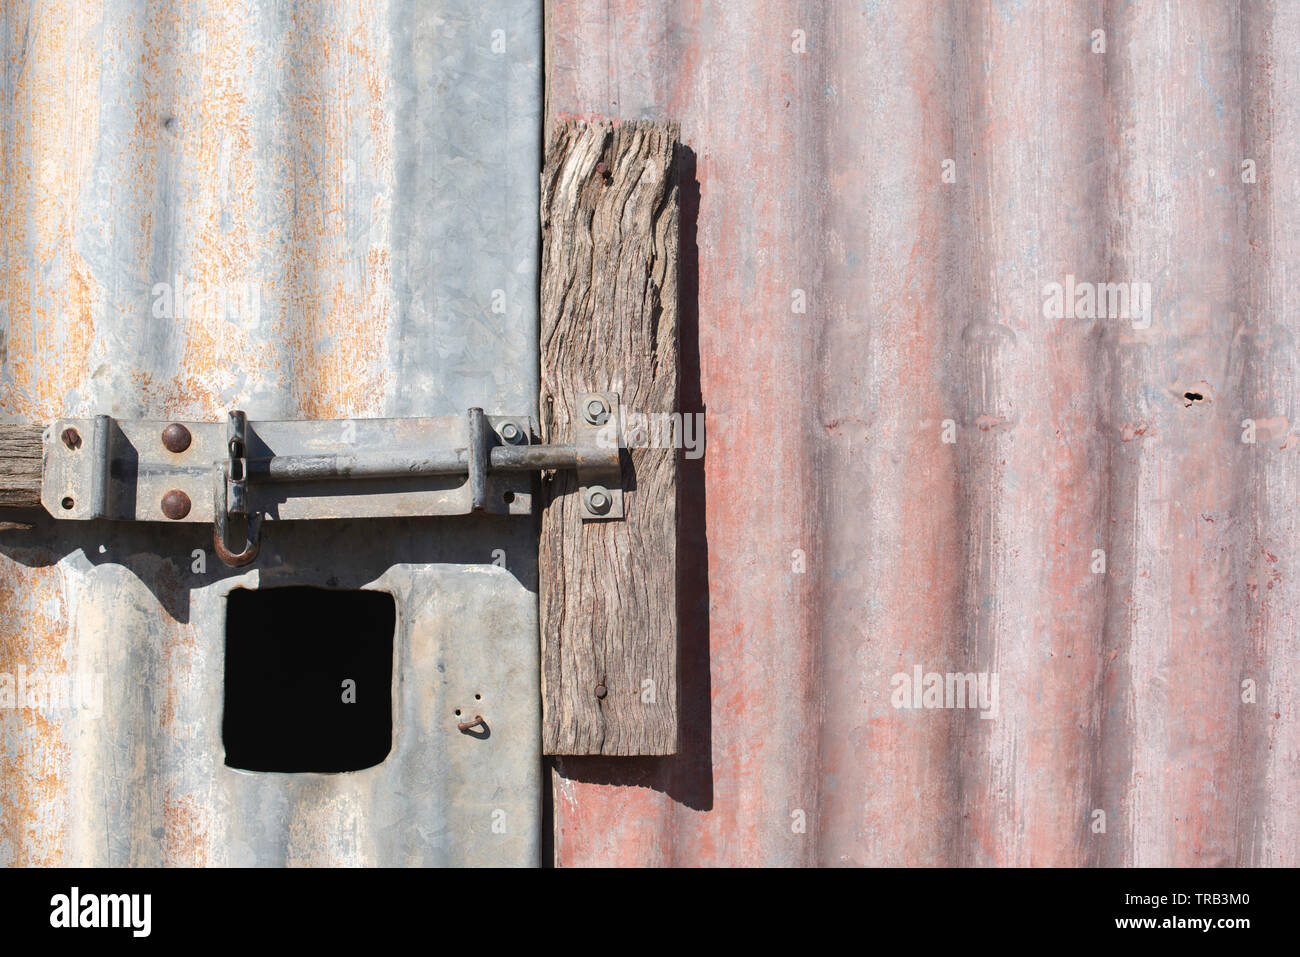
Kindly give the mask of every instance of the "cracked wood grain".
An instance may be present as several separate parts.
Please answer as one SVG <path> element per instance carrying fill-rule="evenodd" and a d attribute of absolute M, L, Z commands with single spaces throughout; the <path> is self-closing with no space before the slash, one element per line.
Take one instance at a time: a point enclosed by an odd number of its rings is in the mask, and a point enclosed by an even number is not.
<path fill-rule="evenodd" d="M 617 392 L 627 413 L 672 413 L 678 406 L 678 194 L 674 162 L 678 127 L 661 123 L 595 124 L 564 122 L 552 126 L 542 175 L 541 396 L 542 429 L 547 442 L 571 441 L 578 400 L 587 392 Z M 544 752 L 567 755 L 663 755 L 676 753 L 678 741 L 677 450 L 634 446 L 624 453 L 627 521 L 581 523 L 575 473 L 561 471 L 545 479 L 539 563 L 542 642 Z"/>

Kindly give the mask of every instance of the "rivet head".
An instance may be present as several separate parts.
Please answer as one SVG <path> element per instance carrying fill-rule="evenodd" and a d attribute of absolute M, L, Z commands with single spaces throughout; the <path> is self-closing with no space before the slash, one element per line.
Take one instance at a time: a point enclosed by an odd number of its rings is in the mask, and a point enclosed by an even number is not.
<path fill-rule="evenodd" d="M 192 438 L 190 431 L 183 425 L 179 423 L 171 423 L 163 430 L 162 441 L 166 449 L 174 453 L 184 452 L 190 446 Z"/>
<path fill-rule="evenodd" d="M 612 504 L 612 495 L 605 487 L 597 485 L 587 489 L 586 496 L 586 504 L 588 509 L 595 514 L 604 514 L 609 511 Z"/>
<path fill-rule="evenodd" d="M 191 501 L 187 494 L 180 490 L 174 489 L 165 494 L 161 503 L 161 508 L 164 515 L 171 520 L 179 520 L 185 518 L 191 510 Z"/>
<path fill-rule="evenodd" d="M 598 699 L 604 699 L 607 694 L 607 689 L 605 685 L 601 684 L 596 687 L 595 694 Z"/>
<path fill-rule="evenodd" d="M 61 439 L 67 448 L 71 450 L 76 450 L 82 445 L 82 439 L 77 429 L 70 427 L 64 430 L 61 434 Z"/>
<path fill-rule="evenodd" d="M 609 418 L 609 406 L 601 396 L 592 396 L 587 398 L 583 405 L 583 413 L 585 421 L 592 425 L 603 425 Z"/>

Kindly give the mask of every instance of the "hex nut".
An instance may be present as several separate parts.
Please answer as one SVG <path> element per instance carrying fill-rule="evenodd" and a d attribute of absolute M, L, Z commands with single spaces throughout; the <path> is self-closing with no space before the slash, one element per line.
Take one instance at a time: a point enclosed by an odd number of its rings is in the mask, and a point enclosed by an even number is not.
<path fill-rule="evenodd" d="M 597 426 L 602 425 L 609 420 L 609 405 L 602 396 L 590 396 L 583 402 L 583 413 L 585 421 L 589 424 Z"/>
<path fill-rule="evenodd" d="M 595 514 L 605 514 L 610 510 L 613 500 L 609 491 L 603 486 L 596 485 L 588 488 L 585 495 L 585 499 L 588 510 Z"/>

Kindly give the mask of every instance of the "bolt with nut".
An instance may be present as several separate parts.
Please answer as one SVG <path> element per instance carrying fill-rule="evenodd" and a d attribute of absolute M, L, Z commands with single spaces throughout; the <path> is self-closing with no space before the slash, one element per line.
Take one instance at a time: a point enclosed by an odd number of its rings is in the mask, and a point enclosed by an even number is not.
<path fill-rule="evenodd" d="M 585 502 L 589 511 L 599 515 L 607 513 L 612 506 L 613 498 L 607 487 L 596 485 L 588 488 L 585 494 Z"/>
<path fill-rule="evenodd" d="M 588 397 L 583 404 L 583 417 L 588 424 L 597 426 L 605 424 L 609 418 L 609 405 L 603 397 L 594 395 Z"/>

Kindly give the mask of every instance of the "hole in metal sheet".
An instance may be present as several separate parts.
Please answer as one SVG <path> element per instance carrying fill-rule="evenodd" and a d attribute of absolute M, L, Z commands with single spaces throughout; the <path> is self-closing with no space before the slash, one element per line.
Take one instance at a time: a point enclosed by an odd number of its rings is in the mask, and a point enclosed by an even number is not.
<path fill-rule="evenodd" d="M 508 491 L 504 493 L 503 498 L 504 502 L 508 504 L 513 502 L 515 498 L 514 493 Z"/>
<path fill-rule="evenodd" d="M 331 773 L 362 770 L 382 763 L 392 748 L 392 666 L 396 612 L 394 596 L 385 592 L 333 590 L 298 586 L 229 592 L 226 609 L 225 701 L 222 726 L 226 766 L 250 771 Z"/>
<path fill-rule="evenodd" d="M 68 496 L 63 498 L 61 502 L 62 509 L 69 510 L 73 509 L 75 503 L 72 497 Z"/>

